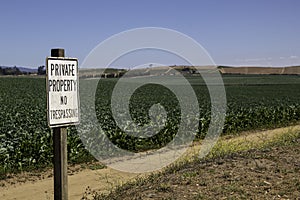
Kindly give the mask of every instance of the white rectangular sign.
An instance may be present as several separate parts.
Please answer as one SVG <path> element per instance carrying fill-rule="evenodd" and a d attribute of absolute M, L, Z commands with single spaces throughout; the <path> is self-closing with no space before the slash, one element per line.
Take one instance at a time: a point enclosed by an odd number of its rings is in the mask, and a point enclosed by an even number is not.
<path fill-rule="evenodd" d="M 47 107 L 48 123 L 50 127 L 67 126 L 65 125 L 78 124 L 79 122 L 79 97 L 78 64 L 78 60 L 74 58 L 66 58 L 48 57 L 46 61 L 47 84 Z"/>

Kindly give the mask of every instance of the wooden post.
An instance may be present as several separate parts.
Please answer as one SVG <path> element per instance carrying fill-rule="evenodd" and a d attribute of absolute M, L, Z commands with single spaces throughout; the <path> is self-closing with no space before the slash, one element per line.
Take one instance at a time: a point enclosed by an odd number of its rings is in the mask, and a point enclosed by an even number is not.
<path fill-rule="evenodd" d="M 67 164 L 67 127 L 55 127 L 57 128 L 53 128 L 53 139 L 54 161 L 54 200 L 67 200 L 68 198 L 68 185 Z M 64 49 L 51 49 L 51 57 L 63 57 L 65 56 Z"/>

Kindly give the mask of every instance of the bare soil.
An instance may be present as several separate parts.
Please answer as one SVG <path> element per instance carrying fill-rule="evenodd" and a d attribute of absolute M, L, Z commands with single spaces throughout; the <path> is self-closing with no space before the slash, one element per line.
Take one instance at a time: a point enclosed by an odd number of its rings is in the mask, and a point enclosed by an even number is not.
<path fill-rule="evenodd" d="M 273 74 L 283 74 L 287 75 L 292 74 L 297 75 L 295 74 L 300 74 L 300 68 L 299 66 L 285 67 L 251 67 L 243 66 L 241 67 L 231 67 L 223 68 L 219 69 L 221 73 L 226 74 L 264 74 L 268 75 Z"/>
<path fill-rule="evenodd" d="M 126 184 L 105 199 L 232 199 L 300 199 L 300 143 L 299 139 L 293 145 L 285 146 L 280 146 L 262 150 L 253 150 L 241 153 L 237 153 L 213 159 L 207 159 L 200 162 L 192 162 L 180 168 L 172 168 L 162 174 L 156 174 L 147 179 L 137 179 L 142 181 L 138 181 L 131 184 Z M 101 168 L 101 163 L 92 163 L 90 164 L 76 165 L 68 167 L 69 181 L 69 199 L 81 199 L 84 195 L 84 199 L 92 199 L 99 194 L 107 194 L 118 186 L 135 179 L 144 175 L 135 174 L 118 171 L 108 168 Z M 28 199 L 53 199 L 53 173 L 52 168 L 41 172 L 26 172 L 18 174 L 13 174 L 4 180 L 0 180 L 0 200 L 19 199 L 25 200 Z M 242 136 L 226 138 L 224 139 L 230 142 L 246 143 L 251 142 L 257 143 L 262 140 L 269 140 L 287 131 L 300 131 L 300 126 L 295 126 L 286 128 L 242 134 Z M 195 145 L 193 149 L 199 149 L 199 145 Z"/>
<path fill-rule="evenodd" d="M 133 174 L 122 172 L 108 168 L 102 168 L 100 163 L 93 163 L 91 164 L 68 166 L 68 191 L 70 200 L 77 199 L 81 199 L 85 192 L 91 191 L 100 191 L 103 193 L 107 193 L 112 190 L 116 186 L 122 184 L 132 178 L 138 176 L 137 174 Z M 0 181 L 0 199 L 3 200 L 44 200 L 42 199 L 52 200 L 54 195 L 53 182 L 53 169 L 49 169 L 42 172 L 26 172 L 18 174 L 9 175 L 7 179 Z M 89 199 L 90 195 L 86 194 Z"/>
<path fill-rule="evenodd" d="M 300 138 L 293 145 L 274 147 L 261 150 L 251 150 L 246 152 L 230 154 L 223 157 L 189 163 L 179 169 L 174 168 L 162 174 L 153 176 L 144 181 L 139 181 L 128 184 L 120 188 L 106 197 L 99 197 L 96 199 L 120 199 L 124 200 L 141 199 L 300 199 Z"/>

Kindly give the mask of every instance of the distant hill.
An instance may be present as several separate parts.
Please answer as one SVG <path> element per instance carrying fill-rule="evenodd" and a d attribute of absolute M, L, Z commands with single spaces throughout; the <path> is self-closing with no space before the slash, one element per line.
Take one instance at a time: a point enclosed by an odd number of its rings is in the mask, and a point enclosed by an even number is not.
<path fill-rule="evenodd" d="M 123 69 L 109 68 L 79 68 L 79 77 L 84 78 L 90 78 L 99 77 L 108 78 L 119 77 L 123 75 L 127 70 Z"/>
<path fill-rule="evenodd" d="M 137 69 L 131 70 L 130 76 L 144 76 L 155 75 L 153 76 L 162 75 L 174 75 L 178 73 L 191 74 L 196 74 L 200 71 L 204 70 L 205 71 L 212 71 L 219 70 L 223 74 L 242 74 L 240 75 L 247 74 L 271 74 L 294 75 L 300 75 L 300 66 L 275 67 L 239 66 L 240 67 L 226 66 L 166 66 L 158 66 L 160 67 L 144 68 Z M 105 69 L 105 72 L 103 71 L 104 69 L 96 68 L 94 69 L 79 69 L 79 76 L 82 78 L 86 78 L 99 77 L 99 76 L 107 78 L 115 77 L 119 77 L 123 75 L 130 70 L 122 69 L 117 69 L 113 68 Z M 13 66 L 15 67 L 4 66 L 0 66 L 3 69 L 17 69 L 23 74 L 32 73 L 30 74 L 35 74 L 38 72 L 38 68 L 22 67 Z M 176 70 L 177 72 L 170 70 L 170 67 Z"/>
<path fill-rule="evenodd" d="M 300 75 L 300 66 L 273 67 L 242 66 L 235 67 L 231 66 L 197 66 L 178 66 L 163 66 L 148 68 L 141 68 L 132 70 L 129 76 L 136 76 L 159 75 L 164 75 L 171 74 L 175 75 L 174 72 L 169 69 L 172 68 L 178 71 L 178 73 L 191 74 L 197 74 L 199 70 L 202 71 L 202 70 L 206 71 L 213 70 L 211 71 L 219 70 L 223 74 L 271 74 L 294 75 Z M 113 68 L 105 69 L 97 68 L 93 69 L 79 69 L 79 76 L 83 78 L 97 77 L 101 76 L 106 77 L 119 77 L 131 70 L 126 69 L 121 69 Z M 28 73 L 34 74 L 38 72 L 37 68 L 24 67 L 12 66 L 0 66 L 0 68 L 5 69 L 12 69 L 16 67 L 21 72 L 25 74 Z"/>
<path fill-rule="evenodd" d="M 24 67 L 18 67 L 21 72 L 33 73 L 37 73 L 37 69 L 30 68 Z"/>
<path fill-rule="evenodd" d="M 273 74 L 292 75 L 300 75 L 300 66 L 279 67 L 248 67 L 250 66 L 245 67 L 241 66 L 242 67 L 220 67 L 219 69 L 222 74 Z"/>
<path fill-rule="evenodd" d="M 176 75 L 180 73 L 187 75 L 196 75 L 200 72 L 211 72 L 218 71 L 222 74 L 238 74 L 245 75 L 250 74 L 257 75 L 262 74 L 266 75 L 270 74 L 293 75 L 300 75 L 300 66 L 276 67 L 260 67 L 252 66 L 254 67 L 244 66 L 237 67 L 227 66 L 157 66 L 159 67 L 144 68 L 132 69 L 134 70 L 116 69 L 102 69 L 79 69 L 79 76 L 82 78 L 86 78 L 101 77 L 105 78 L 120 77 L 126 73 L 130 71 L 127 75 L 127 77 L 144 76 L 148 76 L 171 75 Z"/>
<path fill-rule="evenodd" d="M 13 68 L 17 67 L 15 68 L 19 69 L 20 72 L 25 73 L 37 73 L 37 69 L 27 67 L 23 67 L 13 66 L 0 66 L 0 68 L 5 69 Z"/>

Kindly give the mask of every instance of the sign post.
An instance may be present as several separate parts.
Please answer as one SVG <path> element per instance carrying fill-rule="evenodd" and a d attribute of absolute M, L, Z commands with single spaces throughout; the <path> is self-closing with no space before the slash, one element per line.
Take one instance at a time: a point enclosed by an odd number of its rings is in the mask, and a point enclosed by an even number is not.
<path fill-rule="evenodd" d="M 51 128 L 53 128 L 53 139 L 54 161 L 54 200 L 68 200 L 68 187 L 67 164 L 67 126 L 77 124 L 79 123 L 79 114 L 78 71 L 78 61 L 74 58 L 65 58 L 64 49 L 51 49 L 51 57 L 46 58 L 47 90 L 47 111 L 48 123 Z"/>

